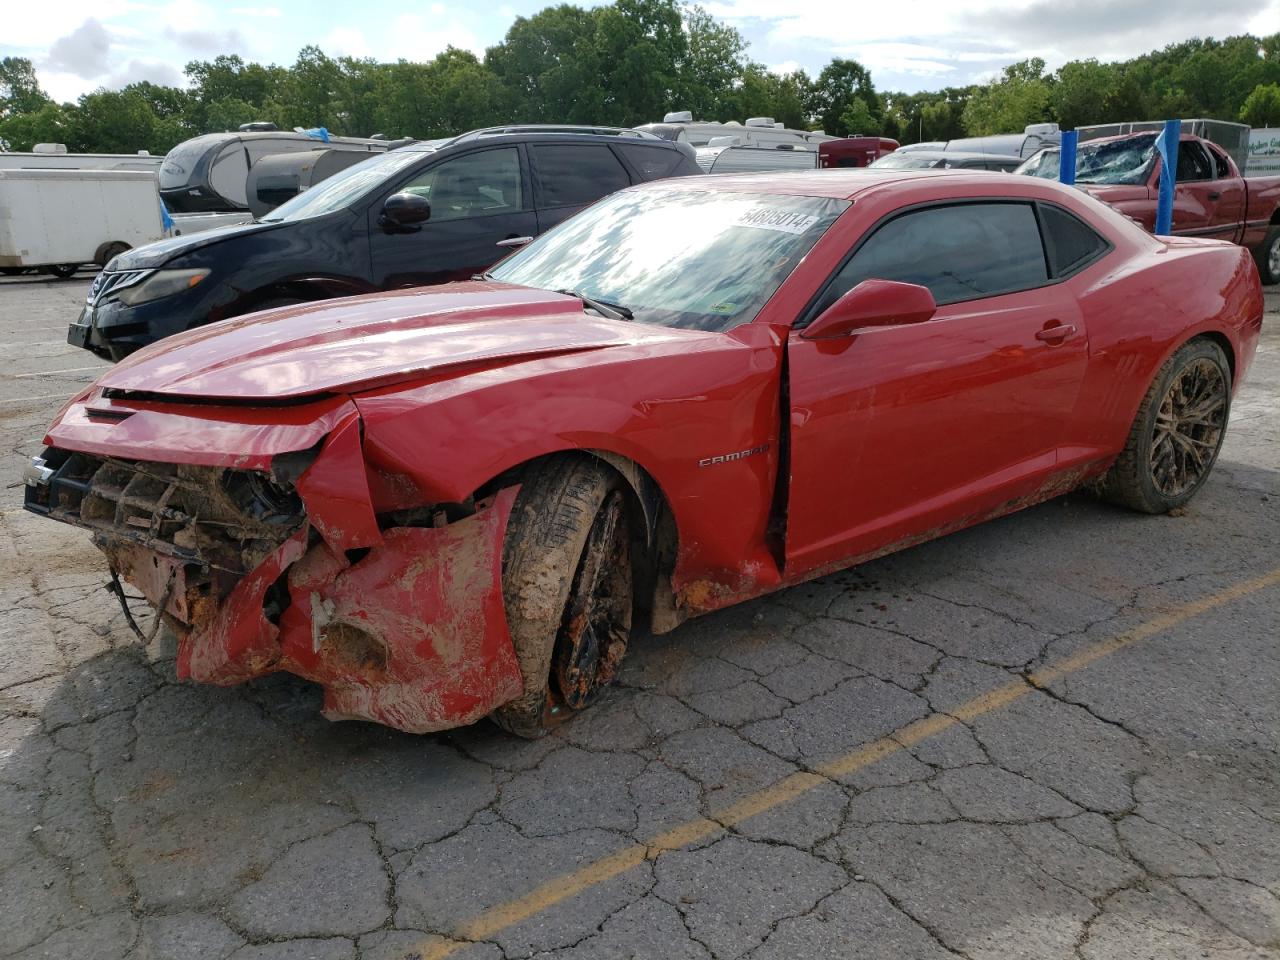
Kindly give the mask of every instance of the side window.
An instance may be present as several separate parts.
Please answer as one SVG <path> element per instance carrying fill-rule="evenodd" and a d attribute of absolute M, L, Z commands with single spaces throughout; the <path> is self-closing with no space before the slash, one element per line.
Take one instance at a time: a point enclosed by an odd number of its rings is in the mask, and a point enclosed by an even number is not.
<path fill-rule="evenodd" d="M 620 143 L 616 145 L 646 181 L 665 177 L 671 174 L 680 163 L 682 155 L 677 150 L 627 143 Z"/>
<path fill-rule="evenodd" d="M 529 147 L 533 154 L 540 190 L 539 204 L 543 207 L 578 206 L 589 204 L 606 195 L 629 185 L 629 178 L 625 170 L 608 146 L 588 144 L 534 144 Z"/>
<path fill-rule="evenodd" d="M 1214 169 L 1214 179 L 1227 179 L 1231 177 L 1231 173 L 1230 166 L 1224 154 L 1220 153 L 1217 149 L 1209 146 L 1208 150 Z"/>
<path fill-rule="evenodd" d="M 448 160 L 429 168 L 399 188 L 399 192 L 416 193 L 431 202 L 431 222 L 435 222 L 508 213 L 523 209 L 523 203 L 519 153 L 517 147 L 504 147 L 468 154 Z"/>
<path fill-rule="evenodd" d="M 1058 207 L 1045 204 L 1040 206 L 1041 220 L 1051 273 L 1054 278 L 1061 278 L 1079 270 L 1103 254 L 1110 248 L 1110 244 L 1080 219 Z"/>
<path fill-rule="evenodd" d="M 929 288 L 940 305 L 1017 291 L 1045 284 L 1048 279 L 1045 256 L 1034 210 L 1030 204 L 1011 202 L 961 204 L 928 208 L 903 214 L 879 227 L 838 273 L 818 305 L 822 310 L 863 280 L 875 278 L 918 284 Z"/>
<path fill-rule="evenodd" d="M 1208 157 L 1203 147 L 1195 141 L 1181 141 L 1179 145 L 1177 171 L 1176 178 L 1177 182 L 1188 182 L 1213 179 L 1213 171 Z"/>

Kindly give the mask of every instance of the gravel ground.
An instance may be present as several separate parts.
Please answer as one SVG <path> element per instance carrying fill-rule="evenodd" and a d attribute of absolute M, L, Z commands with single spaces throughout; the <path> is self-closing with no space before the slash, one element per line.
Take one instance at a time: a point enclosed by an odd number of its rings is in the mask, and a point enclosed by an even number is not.
<path fill-rule="evenodd" d="M 285 675 L 225 690 L 175 682 L 172 637 L 139 646 L 104 589 L 104 565 L 84 533 L 23 513 L 18 473 L 60 404 L 103 365 L 62 342 L 88 282 L 22 278 L 0 282 L 0 427 L 4 442 L 0 558 L 0 957 L 320 960 L 438 958 L 907 958 L 1280 958 L 1280 295 L 1270 296 L 1271 318 L 1213 478 L 1181 517 L 1139 517 L 1077 495 L 636 642 L 617 686 L 589 713 L 540 743 L 515 742 L 487 723 L 449 734 L 417 738 L 367 724 L 323 722 L 315 689 Z"/>

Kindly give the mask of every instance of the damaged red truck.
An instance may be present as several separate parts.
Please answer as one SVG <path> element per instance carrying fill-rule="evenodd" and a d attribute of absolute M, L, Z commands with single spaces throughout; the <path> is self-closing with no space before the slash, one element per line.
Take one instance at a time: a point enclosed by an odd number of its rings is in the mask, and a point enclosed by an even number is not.
<path fill-rule="evenodd" d="M 222 685 L 284 669 L 324 685 L 324 713 L 423 733 L 492 717 L 510 731 L 533 737 L 592 702 L 617 673 L 637 616 L 659 633 L 698 615 L 1031 505 L 1088 483 L 1114 501 L 1152 513 L 1184 504 L 1207 479 L 1259 335 L 1263 306 L 1257 270 L 1245 250 L 1221 242 L 1155 238 L 1102 203 L 1051 182 L 986 174 L 860 170 L 689 179 L 622 190 L 535 241 L 477 281 L 276 309 L 178 335 L 130 356 L 66 405 L 26 474 L 28 509 L 89 529 L 115 572 L 140 590 L 179 637 L 179 675 Z"/>

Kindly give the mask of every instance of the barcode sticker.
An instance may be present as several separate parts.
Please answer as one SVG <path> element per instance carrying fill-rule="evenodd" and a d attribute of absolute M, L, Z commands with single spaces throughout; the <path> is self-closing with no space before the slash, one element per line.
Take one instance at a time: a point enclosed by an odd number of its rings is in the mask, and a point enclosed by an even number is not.
<path fill-rule="evenodd" d="M 744 212 L 737 220 L 737 225 L 799 235 L 804 233 L 818 221 L 818 216 L 798 213 L 792 211 L 767 208 L 754 208 Z"/>

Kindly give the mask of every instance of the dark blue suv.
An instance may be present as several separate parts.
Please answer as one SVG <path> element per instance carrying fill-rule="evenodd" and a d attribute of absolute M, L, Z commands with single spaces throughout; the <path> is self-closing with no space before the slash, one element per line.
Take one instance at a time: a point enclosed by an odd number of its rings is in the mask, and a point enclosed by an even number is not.
<path fill-rule="evenodd" d="M 217 320 L 284 304 L 468 278 L 486 269 L 501 256 L 603 196 L 634 183 L 700 172 L 691 147 L 637 132 L 603 128 L 521 126 L 478 130 L 447 140 L 421 142 L 374 156 L 327 178 L 257 221 L 164 240 L 120 254 L 95 278 L 82 314 L 69 327 L 68 342 L 115 361 L 158 339 Z"/>

